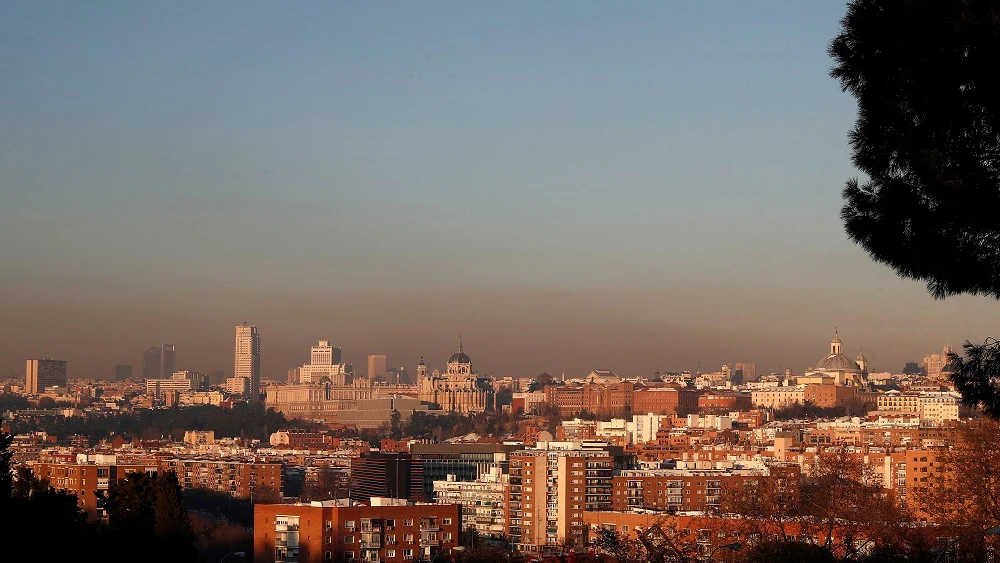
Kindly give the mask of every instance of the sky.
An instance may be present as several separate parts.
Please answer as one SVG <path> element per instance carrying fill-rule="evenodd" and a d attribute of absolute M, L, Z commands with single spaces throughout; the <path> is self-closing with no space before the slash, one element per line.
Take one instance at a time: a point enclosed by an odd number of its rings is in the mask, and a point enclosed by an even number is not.
<path fill-rule="evenodd" d="M 176 344 L 178 368 L 232 372 L 233 326 L 247 320 L 261 331 L 263 375 L 283 379 L 287 369 L 306 362 L 311 344 L 329 338 L 363 372 L 368 353 L 385 353 L 389 364 L 413 370 L 422 352 L 431 368 L 442 367 L 461 335 L 475 368 L 488 375 L 584 374 L 599 367 L 630 375 L 662 370 L 716 371 L 724 362 L 751 361 L 763 372 L 806 369 L 826 354 L 836 326 L 851 358 L 862 348 L 875 370 L 900 370 L 906 361 L 991 335 L 1000 305 L 985 298 L 931 299 L 921 283 L 900 279 L 847 239 L 838 216 L 844 182 L 855 175 L 846 141 L 857 107 L 828 75 L 827 47 L 846 8 L 836 1 L 602 2 L 377 2 L 263 1 L 81 2 L 0 2 L 0 375 L 22 376 L 26 357 L 68 359 L 70 377 L 110 376 L 116 363 L 140 365 L 141 350 L 158 343 Z"/>

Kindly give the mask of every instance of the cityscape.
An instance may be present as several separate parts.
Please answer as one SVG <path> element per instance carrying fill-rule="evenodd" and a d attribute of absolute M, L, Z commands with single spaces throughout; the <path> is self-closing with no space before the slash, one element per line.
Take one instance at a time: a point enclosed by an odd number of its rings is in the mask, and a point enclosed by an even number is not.
<path fill-rule="evenodd" d="M 4 560 L 180 563 L 1000 563 L 1000 187 L 1000 0 L 844 0 L 815 2 L 445 2 L 78 2 L 0 3 L 0 296 L 0 521 Z"/>

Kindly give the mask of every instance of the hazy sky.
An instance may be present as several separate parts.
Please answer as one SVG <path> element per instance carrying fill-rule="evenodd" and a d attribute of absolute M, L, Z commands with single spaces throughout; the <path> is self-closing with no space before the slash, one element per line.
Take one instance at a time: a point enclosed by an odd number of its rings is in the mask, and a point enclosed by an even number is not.
<path fill-rule="evenodd" d="M 389 365 L 413 368 L 422 350 L 432 367 L 441 367 L 461 333 L 478 370 L 494 375 L 579 374 L 603 366 L 624 373 L 716 368 L 726 361 L 755 361 L 762 372 L 811 367 L 825 352 L 836 325 L 852 358 L 861 345 L 875 369 L 901 369 L 902 362 L 991 334 L 1000 306 L 984 298 L 930 299 L 921 284 L 900 280 L 848 241 L 839 222 L 840 188 L 852 174 L 846 138 L 856 106 L 829 76 L 826 50 L 846 6 L 834 1 L 626 2 L 479 2 L 175 1 L 165 2 L 3 2 L 0 11 L 0 373 L 23 373 L 25 358 L 40 355 L 68 359 L 72 376 L 110 375 L 116 362 L 138 364 L 142 349 L 162 341 L 177 344 L 179 368 L 232 371 L 233 325 L 248 319 L 262 333 L 264 373 L 278 377 L 307 360 L 309 345 L 323 337 L 343 346 L 346 358 L 363 370 L 368 352 L 386 353 Z"/>

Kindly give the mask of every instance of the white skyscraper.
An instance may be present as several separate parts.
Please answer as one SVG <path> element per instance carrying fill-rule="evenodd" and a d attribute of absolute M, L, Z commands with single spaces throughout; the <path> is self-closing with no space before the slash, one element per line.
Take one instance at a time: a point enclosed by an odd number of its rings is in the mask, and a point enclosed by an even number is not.
<path fill-rule="evenodd" d="M 297 378 L 299 383 L 318 383 L 327 377 L 333 385 L 344 385 L 346 381 L 345 367 L 342 363 L 342 349 L 332 345 L 326 340 L 320 340 L 318 344 L 311 347 L 310 363 L 297 368 Z"/>
<path fill-rule="evenodd" d="M 255 326 L 244 323 L 235 327 L 234 377 L 235 378 L 243 378 L 247 380 L 248 396 L 255 399 L 259 396 L 261 372 L 260 357 L 260 337 Z"/>
<path fill-rule="evenodd" d="M 325 365 L 323 366 L 337 365 L 341 363 L 342 352 L 341 348 L 330 345 L 329 341 L 325 340 L 321 340 L 318 344 L 312 347 L 311 352 L 311 359 L 310 363 L 313 365 Z"/>

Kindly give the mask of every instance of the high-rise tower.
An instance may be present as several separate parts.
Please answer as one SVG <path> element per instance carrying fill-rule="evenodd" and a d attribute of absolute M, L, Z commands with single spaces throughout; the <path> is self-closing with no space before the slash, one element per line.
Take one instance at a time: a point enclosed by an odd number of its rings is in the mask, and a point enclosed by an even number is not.
<path fill-rule="evenodd" d="M 172 344 L 164 344 L 161 346 L 160 361 L 160 370 L 159 368 L 160 377 L 165 379 L 171 377 L 175 370 L 176 362 L 176 347 Z"/>
<path fill-rule="evenodd" d="M 310 365 L 323 365 L 327 366 L 334 365 L 338 365 L 342 363 L 342 349 L 336 346 L 332 346 L 328 340 L 320 340 L 318 345 L 313 346 L 311 350 L 310 361 Z"/>
<path fill-rule="evenodd" d="M 367 375 L 370 380 L 379 379 L 384 381 L 386 377 L 386 372 L 387 364 L 385 355 L 377 354 L 370 354 L 368 357 L 368 371 Z"/>
<path fill-rule="evenodd" d="M 26 362 L 26 384 L 27 392 L 33 394 L 43 393 L 46 387 L 52 387 L 56 386 L 65 388 L 67 384 L 67 362 L 63 360 L 41 359 L 28 359 Z"/>
<path fill-rule="evenodd" d="M 147 348 L 143 353 L 142 360 L 142 377 L 149 379 L 157 379 L 161 377 L 161 349 L 158 345 Z"/>
<path fill-rule="evenodd" d="M 259 397 L 261 372 L 260 355 L 260 337 L 256 327 L 245 322 L 235 327 L 234 378 L 244 378 L 248 380 L 247 388 L 249 397 L 256 401 Z"/>

